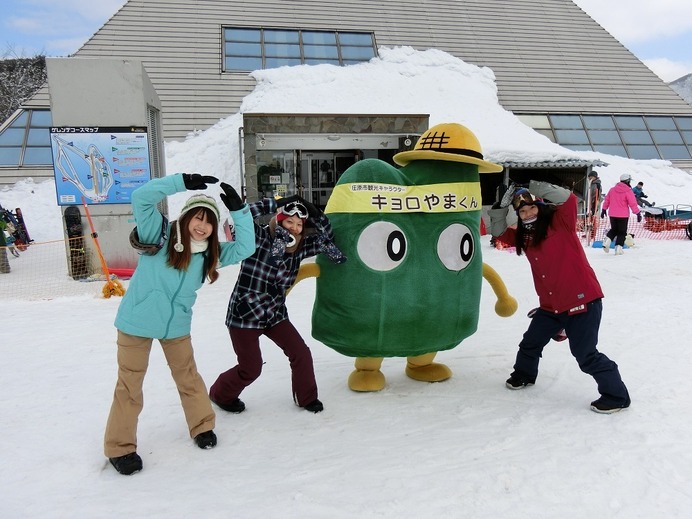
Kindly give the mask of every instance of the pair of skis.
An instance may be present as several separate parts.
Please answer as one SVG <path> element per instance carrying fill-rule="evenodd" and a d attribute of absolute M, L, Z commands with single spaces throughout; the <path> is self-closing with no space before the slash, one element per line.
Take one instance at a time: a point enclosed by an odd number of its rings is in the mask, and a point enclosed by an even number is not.
<path fill-rule="evenodd" d="M 33 241 L 30 237 L 25 224 L 22 213 L 20 208 L 16 208 L 14 212 L 4 208 L 0 204 L 0 217 L 6 224 L 6 230 L 12 237 L 14 241 L 13 246 L 21 251 L 25 251 L 31 242 Z"/>

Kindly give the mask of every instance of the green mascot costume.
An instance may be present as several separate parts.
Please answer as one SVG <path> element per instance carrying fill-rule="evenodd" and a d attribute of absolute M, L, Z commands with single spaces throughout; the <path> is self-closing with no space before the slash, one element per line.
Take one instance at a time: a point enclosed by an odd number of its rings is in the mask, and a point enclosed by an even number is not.
<path fill-rule="evenodd" d="M 449 368 L 433 361 L 437 352 L 453 348 L 477 330 L 482 277 L 488 279 L 498 298 L 495 312 L 506 317 L 516 312 L 517 304 L 493 269 L 482 263 L 480 241 L 481 194 L 479 173 L 501 172 L 502 166 L 484 160 L 478 139 L 463 125 L 447 123 L 434 126 L 421 136 L 414 150 L 398 153 L 393 160 L 403 168 L 398 169 L 381 160 L 369 159 L 357 162 L 341 175 L 325 209 L 333 227 L 336 244 L 349 259 L 341 266 L 317 256 L 314 273 L 304 273 L 302 277 L 317 276 L 316 295 L 312 318 L 312 336 L 342 354 L 356 358 L 354 371 L 349 378 L 349 387 L 355 391 L 377 391 L 384 387 L 385 379 L 380 369 L 384 357 L 407 357 L 406 374 L 416 380 L 432 382 L 445 380 L 451 376 Z"/>

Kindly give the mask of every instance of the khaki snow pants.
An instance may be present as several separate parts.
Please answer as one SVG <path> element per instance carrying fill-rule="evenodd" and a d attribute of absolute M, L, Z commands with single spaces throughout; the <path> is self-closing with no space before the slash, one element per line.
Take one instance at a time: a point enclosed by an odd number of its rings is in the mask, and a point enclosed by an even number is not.
<path fill-rule="evenodd" d="M 118 330 L 117 346 L 118 376 L 104 438 L 104 454 L 109 458 L 122 456 L 137 451 L 137 429 L 138 417 L 143 407 L 143 382 L 148 366 L 153 339 L 129 335 Z M 215 425 L 215 415 L 211 405 L 205 384 L 198 371 L 195 363 L 190 335 L 172 339 L 159 339 L 173 378 L 177 387 L 191 437 L 213 429 Z"/>

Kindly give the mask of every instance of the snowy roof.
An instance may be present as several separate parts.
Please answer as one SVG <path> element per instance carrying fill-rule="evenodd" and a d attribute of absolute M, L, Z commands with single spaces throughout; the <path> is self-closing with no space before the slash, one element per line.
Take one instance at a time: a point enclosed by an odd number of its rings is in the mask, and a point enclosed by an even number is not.
<path fill-rule="evenodd" d="M 570 160 L 538 161 L 515 161 L 511 160 L 500 162 L 506 168 L 520 168 L 543 169 L 568 168 L 595 167 L 606 166 L 609 165 L 602 161 L 598 160 L 568 159 Z"/>

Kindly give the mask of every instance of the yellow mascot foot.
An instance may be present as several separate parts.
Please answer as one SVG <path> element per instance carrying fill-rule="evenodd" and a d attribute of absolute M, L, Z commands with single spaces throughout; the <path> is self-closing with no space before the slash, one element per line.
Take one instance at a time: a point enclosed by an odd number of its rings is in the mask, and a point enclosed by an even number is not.
<path fill-rule="evenodd" d="M 419 366 L 412 366 L 409 362 L 407 364 L 405 372 L 407 376 L 417 381 L 430 382 L 440 382 L 451 378 L 453 372 L 446 365 L 439 363 L 431 363 L 427 365 Z"/>
<path fill-rule="evenodd" d="M 348 385 L 351 390 L 359 392 L 374 392 L 382 390 L 385 385 L 385 376 L 380 370 L 363 370 L 355 369 L 350 375 L 348 379 Z"/>

